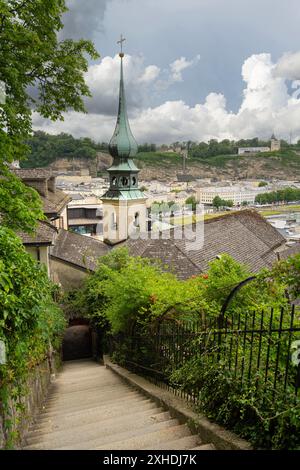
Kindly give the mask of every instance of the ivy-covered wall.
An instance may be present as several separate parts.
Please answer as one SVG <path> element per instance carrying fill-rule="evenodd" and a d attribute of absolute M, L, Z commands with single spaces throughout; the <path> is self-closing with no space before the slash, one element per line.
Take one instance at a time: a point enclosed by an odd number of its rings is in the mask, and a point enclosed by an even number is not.
<path fill-rule="evenodd" d="M 0 230 L 0 339 L 4 342 L 6 351 L 6 362 L 0 365 L 0 414 L 2 418 L 2 440 L 8 449 L 19 445 L 21 437 L 20 432 L 22 428 L 19 416 L 22 416 L 38 402 L 44 393 L 43 383 L 49 379 L 49 372 L 42 373 L 42 366 L 48 359 L 49 351 L 59 352 L 61 347 L 62 335 L 66 325 L 63 313 L 54 300 L 58 288 L 49 280 L 45 267 L 36 262 L 26 251 L 18 237 L 9 229 L 2 226 Z M 34 378 L 37 371 L 41 375 L 40 379 Z M 37 384 L 31 387 L 32 380 Z"/>

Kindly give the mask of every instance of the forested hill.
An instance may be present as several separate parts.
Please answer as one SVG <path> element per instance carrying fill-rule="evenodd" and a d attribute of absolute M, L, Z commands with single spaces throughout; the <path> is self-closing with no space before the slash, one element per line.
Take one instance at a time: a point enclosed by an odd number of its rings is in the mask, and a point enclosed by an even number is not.
<path fill-rule="evenodd" d="M 38 131 L 26 142 L 30 148 L 30 154 L 28 158 L 20 163 L 23 168 L 45 167 L 52 163 L 56 160 L 62 158 L 72 158 L 95 159 L 98 151 L 106 151 L 108 145 L 104 143 L 99 144 L 87 137 L 79 139 L 74 138 L 72 135 L 62 133 L 58 135 L 51 135 L 42 131 Z"/>
<path fill-rule="evenodd" d="M 189 156 L 187 160 L 187 172 L 196 177 L 235 178 L 263 178 L 300 179 L 300 143 L 289 145 L 286 141 L 281 141 L 282 149 L 277 152 L 268 152 L 255 155 L 249 155 L 237 156 L 237 150 L 239 146 L 269 146 L 269 142 L 260 141 L 256 139 L 243 140 L 236 142 L 225 140 L 219 142 L 212 140 L 208 143 L 190 143 Z M 108 143 L 96 143 L 88 138 L 77 139 L 67 134 L 51 135 L 38 131 L 28 141 L 31 151 L 29 158 L 21 162 L 21 166 L 29 168 L 47 166 L 64 159 L 70 159 L 77 161 L 80 168 L 95 167 L 94 175 L 102 172 L 111 164 L 111 158 L 107 155 Z M 136 157 L 136 162 L 141 171 L 141 179 L 149 180 L 155 178 L 176 178 L 176 174 L 182 171 L 182 156 L 175 152 L 166 152 L 163 147 L 157 152 L 155 144 L 144 144 L 139 146 L 139 152 Z M 181 143 L 176 142 L 173 147 L 177 150 Z"/>

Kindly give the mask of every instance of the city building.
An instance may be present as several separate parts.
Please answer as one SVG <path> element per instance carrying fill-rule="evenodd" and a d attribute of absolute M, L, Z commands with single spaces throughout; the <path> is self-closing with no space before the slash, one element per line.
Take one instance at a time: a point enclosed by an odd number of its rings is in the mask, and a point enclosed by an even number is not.
<path fill-rule="evenodd" d="M 69 230 L 84 235 L 88 235 L 96 237 L 100 237 L 102 233 L 102 223 L 103 217 L 102 204 L 101 200 L 94 196 L 83 197 L 81 194 L 72 194 L 72 201 L 68 205 L 68 218 Z"/>
<path fill-rule="evenodd" d="M 56 178 L 52 171 L 52 170 L 40 168 L 35 169 L 14 169 L 14 173 L 23 181 L 23 183 L 35 189 L 39 193 L 43 206 L 43 212 L 54 227 L 59 228 L 68 229 L 67 205 L 71 201 L 71 197 L 56 187 Z"/>
<path fill-rule="evenodd" d="M 198 188 L 197 191 L 197 202 L 204 204 L 212 204 L 215 197 L 218 196 L 224 200 L 228 200 L 232 201 L 234 206 L 238 206 L 244 203 L 250 204 L 254 204 L 256 196 L 262 192 L 266 192 L 269 191 L 265 188 L 251 188 L 243 187 L 239 185 L 234 185 L 232 186 L 227 186 L 223 187 L 213 186 Z"/>

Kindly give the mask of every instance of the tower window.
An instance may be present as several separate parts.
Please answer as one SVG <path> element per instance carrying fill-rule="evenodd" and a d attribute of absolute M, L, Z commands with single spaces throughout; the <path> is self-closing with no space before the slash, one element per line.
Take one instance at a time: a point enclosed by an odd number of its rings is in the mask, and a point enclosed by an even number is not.
<path fill-rule="evenodd" d="M 116 186 L 117 182 L 117 178 L 115 176 L 113 177 L 112 178 L 111 182 L 113 186 Z"/>
<path fill-rule="evenodd" d="M 115 230 L 117 229 L 116 216 L 115 212 L 114 211 L 111 215 L 111 227 L 114 231 Z"/>
<path fill-rule="evenodd" d="M 135 227 L 139 227 L 140 225 L 139 217 L 139 213 L 137 211 L 134 216 L 134 225 Z"/>
<path fill-rule="evenodd" d="M 132 177 L 132 185 L 135 186 L 136 184 L 136 177 Z"/>
<path fill-rule="evenodd" d="M 128 178 L 126 177 L 122 177 L 121 181 L 123 186 L 127 186 L 128 184 Z"/>

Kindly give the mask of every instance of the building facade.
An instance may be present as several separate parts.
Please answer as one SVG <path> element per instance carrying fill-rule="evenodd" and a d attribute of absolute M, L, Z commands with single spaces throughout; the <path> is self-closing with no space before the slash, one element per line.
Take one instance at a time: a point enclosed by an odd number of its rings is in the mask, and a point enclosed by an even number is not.
<path fill-rule="evenodd" d="M 199 203 L 211 205 L 215 197 L 218 196 L 224 200 L 228 200 L 232 201 L 234 206 L 242 205 L 244 203 L 250 204 L 254 204 L 256 196 L 262 192 L 268 191 L 264 188 L 262 189 L 246 188 L 239 186 L 228 186 L 224 187 L 210 186 L 212 187 L 197 188 L 197 199 Z"/>
<path fill-rule="evenodd" d="M 241 147 L 239 148 L 238 149 L 238 155 L 251 154 L 255 154 L 259 153 L 268 152 L 270 151 L 270 147 Z"/>

